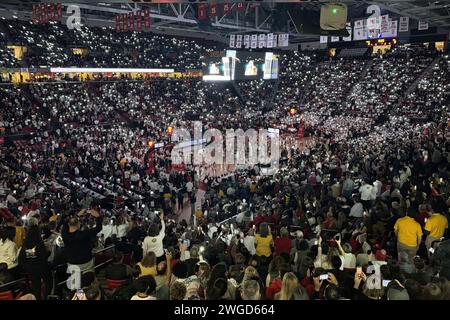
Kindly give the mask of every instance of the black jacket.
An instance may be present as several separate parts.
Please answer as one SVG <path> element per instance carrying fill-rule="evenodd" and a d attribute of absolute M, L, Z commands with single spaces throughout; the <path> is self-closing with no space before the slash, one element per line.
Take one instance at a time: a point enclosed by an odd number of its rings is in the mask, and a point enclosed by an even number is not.
<path fill-rule="evenodd" d="M 92 254 L 92 250 L 94 246 L 96 236 L 102 229 L 102 223 L 103 219 L 100 217 L 96 219 L 96 224 L 95 228 L 84 230 L 78 230 L 74 232 L 69 232 L 69 228 L 67 222 L 64 225 L 61 232 L 64 243 L 65 250 L 67 262 L 71 264 L 83 264 L 89 262 L 93 258 Z"/>

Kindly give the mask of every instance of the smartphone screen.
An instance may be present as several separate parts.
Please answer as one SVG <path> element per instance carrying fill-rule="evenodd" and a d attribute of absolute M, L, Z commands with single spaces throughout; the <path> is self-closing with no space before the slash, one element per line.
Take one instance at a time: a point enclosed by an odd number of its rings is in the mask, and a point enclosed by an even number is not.
<path fill-rule="evenodd" d="M 359 275 L 362 273 L 362 267 L 357 267 L 356 270 L 356 274 Z"/>
<path fill-rule="evenodd" d="M 385 287 L 387 287 L 391 281 L 392 280 L 383 280 L 382 282 L 382 286 Z"/>
<path fill-rule="evenodd" d="M 320 275 L 319 279 L 322 280 L 327 280 L 328 278 L 328 274 L 323 274 L 321 275 Z"/>

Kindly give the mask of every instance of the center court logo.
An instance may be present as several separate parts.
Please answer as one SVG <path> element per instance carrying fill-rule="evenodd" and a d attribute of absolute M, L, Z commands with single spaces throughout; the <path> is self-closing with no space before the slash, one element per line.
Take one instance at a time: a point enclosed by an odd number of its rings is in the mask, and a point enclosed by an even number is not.
<path fill-rule="evenodd" d="M 201 122 L 197 121 L 193 123 L 193 138 L 190 130 L 186 128 L 175 128 L 172 135 L 172 141 L 177 143 L 174 147 L 171 154 L 171 159 L 173 164 L 189 164 L 201 166 L 202 165 L 240 165 L 250 167 L 258 164 L 268 166 L 271 172 L 278 170 L 280 155 L 280 139 L 278 133 L 270 132 L 266 129 L 248 129 L 245 131 L 241 129 L 228 129 L 224 132 L 214 128 L 208 129 L 203 134 L 203 127 Z"/>

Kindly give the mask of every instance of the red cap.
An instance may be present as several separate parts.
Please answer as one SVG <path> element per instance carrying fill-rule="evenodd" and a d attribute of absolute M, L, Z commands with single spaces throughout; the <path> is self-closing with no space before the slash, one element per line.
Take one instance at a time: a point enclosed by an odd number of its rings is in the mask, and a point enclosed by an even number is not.
<path fill-rule="evenodd" d="M 386 250 L 382 249 L 381 250 L 377 250 L 375 254 L 376 259 L 379 261 L 385 261 L 387 254 Z"/>

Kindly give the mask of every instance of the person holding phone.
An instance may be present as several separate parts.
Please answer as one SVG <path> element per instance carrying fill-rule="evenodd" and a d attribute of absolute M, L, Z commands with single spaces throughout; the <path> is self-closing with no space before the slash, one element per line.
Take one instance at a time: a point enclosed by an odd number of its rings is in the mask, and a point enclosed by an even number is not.
<path fill-rule="evenodd" d="M 94 261 L 92 253 L 96 236 L 102 229 L 102 225 L 103 219 L 98 210 L 90 210 L 91 216 L 95 218 L 95 228 L 81 230 L 81 224 L 77 216 L 73 216 L 67 219 L 62 228 L 61 236 L 64 243 L 66 257 L 69 269 L 71 265 L 78 267 L 80 270 L 81 274 L 89 272 L 94 272 Z"/>

